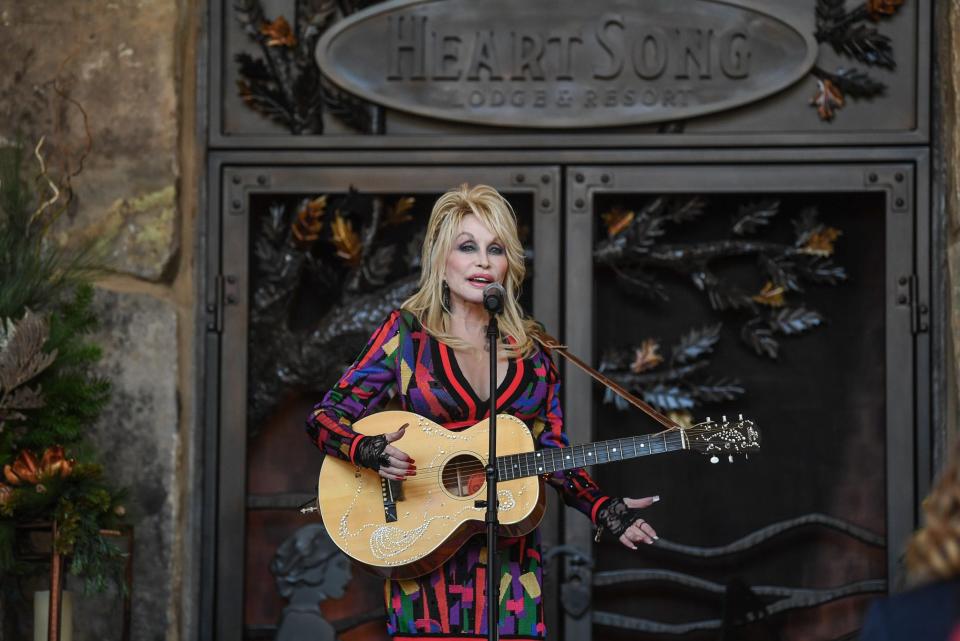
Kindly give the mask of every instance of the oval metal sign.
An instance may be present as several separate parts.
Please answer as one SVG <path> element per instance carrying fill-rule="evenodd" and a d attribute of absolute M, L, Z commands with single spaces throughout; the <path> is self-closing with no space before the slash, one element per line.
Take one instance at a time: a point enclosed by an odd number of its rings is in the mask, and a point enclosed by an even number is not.
<path fill-rule="evenodd" d="M 731 109 L 779 92 L 808 74 L 818 54 L 810 17 L 786 8 L 773 15 L 741 0 L 469 0 L 400 0 L 377 5 L 333 25 L 317 43 L 316 58 L 322 72 L 342 89 L 383 106 L 437 119 L 496 126 L 547 128 L 575 128 L 631 125 L 687 118 Z"/>

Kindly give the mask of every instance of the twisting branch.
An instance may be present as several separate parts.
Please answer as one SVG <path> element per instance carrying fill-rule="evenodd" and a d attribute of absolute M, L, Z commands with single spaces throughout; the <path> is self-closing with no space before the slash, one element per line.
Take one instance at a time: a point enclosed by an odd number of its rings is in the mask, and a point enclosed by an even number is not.
<path fill-rule="evenodd" d="M 608 234 L 594 245 L 594 259 L 599 268 L 610 269 L 627 292 L 655 301 L 669 301 L 669 295 L 659 276 L 665 271 L 681 274 L 705 297 L 713 311 L 744 317 L 739 336 L 756 354 L 774 359 L 779 356 L 779 336 L 794 336 L 816 328 L 825 321 L 822 315 L 799 302 L 787 303 L 805 293 L 801 282 L 835 285 L 847 279 L 844 267 L 832 263 L 833 248 L 842 231 L 821 223 L 816 208 L 806 208 L 792 221 L 795 235 L 793 244 L 747 237 L 762 232 L 779 215 L 781 202 L 773 198 L 742 204 L 731 217 L 730 232 L 734 237 L 700 242 L 663 242 L 674 227 L 699 220 L 708 203 L 702 196 L 656 196 L 641 204 L 635 212 L 618 205 L 602 215 Z M 702 404 L 732 400 L 745 393 L 738 380 L 700 378 L 709 362 L 702 360 L 719 340 L 719 324 L 685 334 L 666 368 L 659 368 L 663 359 L 655 354 L 660 344 L 649 338 L 642 345 L 608 352 L 601 363 L 611 377 L 662 410 L 687 411 Z M 753 256 L 757 270 L 766 281 L 758 291 L 749 292 L 715 272 L 712 267 L 718 262 Z M 608 395 L 609 402 L 617 402 L 613 395 Z"/>

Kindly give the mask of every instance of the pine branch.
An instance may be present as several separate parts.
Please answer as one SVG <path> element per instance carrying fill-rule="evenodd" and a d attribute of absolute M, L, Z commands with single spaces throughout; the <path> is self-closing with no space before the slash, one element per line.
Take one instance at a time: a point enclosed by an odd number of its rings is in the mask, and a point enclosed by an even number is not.
<path fill-rule="evenodd" d="M 841 36 L 833 38 L 829 41 L 833 49 L 839 54 L 849 56 L 869 66 L 878 66 L 892 70 L 896 68 L 891 39 L 873 27 L 865 24 L 859 24 L 850 28 Z"/>
<path fill-rule="evenodd" d="M 706 403 L 714 403 L 735 400 L 739 397 L 745 394 L 746 391 L 738 379 L 726 379 L 722 378 L 715 381 L 708 380 L 700 384 L 693 384 L 689 387 L 694 397 L 701 402 Z"/>
<path fill-rule="evenodd" d="M 865 72 L 860 71 L 855 68 L 845 69 L 840 67 L 835 74 L 828 74 L 834 83 L 845 95 L 855 99 L 871 99 L 883 95 L 887 88 L 885 84 L 875 80 Z"/>
<path fill-rule="evenodd" d="M 741 339 L 755 351 L 759 355 L 768 357 L 772 359 L 778 359 L 779 342 L 773 336 L 772 330 L 767 327 L 763 327 L 759 322 L 763 319 L 756 318 L 744 324 L 741 330 Z"/>
<path fill-rule="evenodd" d="M 784 307 L 771 313 L 768 323 L 771 330 L 786 335 L 796 335 L 810 330 L 822 324 L 824 319 L 818 312 L 801 307 L 793 308 Z"/>
<path fill-rule="evenodd" d="M 691 196 L 684 198 L 678 198 L 672 199 L 670 210 L 665 216 L 674 223 L 680 223 L 692 221 L 702 215 L 706 206 L 706 199 L 701 196 Z"/>
<path fill-rule="evenodd" d="M 685 364 L 698 359 L 712 352 L 720 337 L 721 322 L 711 326 L 705 326 L 699 329 L 694 328 L 681 337 L 680 341 L 672 348 L 671 363 Z"/>
<path fill-rule="evenodd" d="M 741 236 L 746 234 L 755 232 L 759 227 L 768 225 L 771 219 L 779 213 L 780 203 L 779 199 L 768 199 L 751 203 L 740 207 L 732 228 L 733 233 Z"/>

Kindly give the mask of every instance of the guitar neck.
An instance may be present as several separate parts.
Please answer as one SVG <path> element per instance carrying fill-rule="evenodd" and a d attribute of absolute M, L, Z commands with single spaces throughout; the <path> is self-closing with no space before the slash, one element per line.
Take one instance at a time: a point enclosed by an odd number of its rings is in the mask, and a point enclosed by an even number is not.
<path fill-rule="evenodd" d="M 615 439 L 564 448 L 544 448 L 532 452 L 497 457 L 498 480 L 509 480 L 564 470 L 625 460 L 654 454 L 658 454 L 685 449 L 689 449 L 689 442 L 680 429 L 671 429 L 659 433 Z"/>

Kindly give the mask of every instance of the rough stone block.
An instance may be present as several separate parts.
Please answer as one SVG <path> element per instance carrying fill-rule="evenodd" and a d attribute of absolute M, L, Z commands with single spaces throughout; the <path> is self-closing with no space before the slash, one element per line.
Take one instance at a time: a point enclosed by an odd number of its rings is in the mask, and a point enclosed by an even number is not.
<path fill-rule="evenodd" d="M 116 2 L 92 2 L 82 0 L 0 3 L 0 56 L 9 72 L 0 76 L 0 145 L 11 140 L 18 129 L 31 149 L 41 136 L 46 136 L 46 158 L 52 172 L 59 176 L 76 170 L 89 143 L 82 171 L 72 182 L 75 195 L 74 207 L 58 223 L 61 240 L 70 241 L 90 236 L 107 240 L 114 270 L 157 282 L 163 277 L 178 248 L 175 196 L 178 171 L 178 76 L 176 66 L 178 35 L 178 3 L 167 0 L 123 0 Z"/>
<path fill-rule="evenodd" d="M 179 414 L 177 392 L 178 371 L 177 320 L 175 309 L 168 303 L 143 294 L 128 294 L 97 290 L 95 306 L 103 324 L 93 339 L 105 350 L 98 371 L 112 381 L 113 389 L 110 404 L 93 431 L 92 437 L 109 476 L 130 489 L 127 506 L 135 526 L 132 632 L 134 641 L 165 640 L 172 626 L 174 563 L 176 538 L 178 434 Z M 115 593 L 92 597 L 80 597 L 75 600 L 75 640 L 80 641 L 103 641 L 121 638 L 120 613 L 122 601 Z"/>

